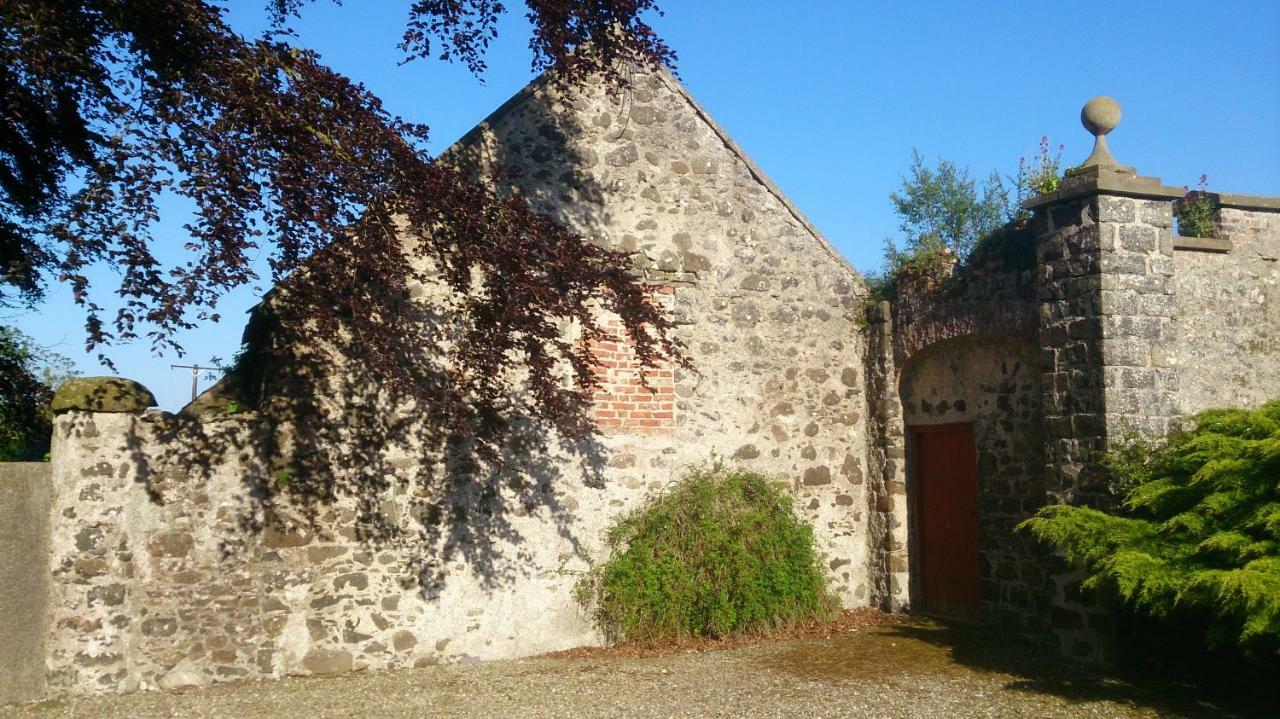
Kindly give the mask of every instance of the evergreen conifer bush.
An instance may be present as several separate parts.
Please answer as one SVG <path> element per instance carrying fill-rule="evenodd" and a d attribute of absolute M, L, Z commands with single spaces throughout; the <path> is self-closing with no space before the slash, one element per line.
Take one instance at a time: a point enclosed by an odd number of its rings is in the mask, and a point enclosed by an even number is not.
<path fill-rule="evenodd" d="M 663 642 L 695 637 L 717 637 L 761 633 L 799 622 L 830 617 L 838 607 L 828 590 L 826 573 L 815 548 L 812 528 L 794 514 L 791 498 L 776 488 L 766 476 L 750 471 L 726 469 L 717 465 L 692 472 L 665 492 L 629 514 L 607 532 L 606 543 L 611 555 L 579 581 L 575 593 L 608 637 L 614 641 Z"/>
<path fill-rule="evenodd" d="M 1191 429 L 1175 433 L 1146 453 L 1129 451 L 1112 455 L 1106 465 L 1119 486 L 1127 488 L 1127 496 L 1117 513 L 1107 513 L 1088 508 L 1051 504 L 1020 526 L 1064 551 L 1069 561 L 1084 561 L 1088 574 L 1084 586 L 1122 600 L 1126 607 L 1162 620 L 1189 618 L 1208 621 L 1205 642 L 1211 647 L 1237 646 L 1259 655 L 1280 650 L 1280 399 L 1253 410 L 1231 409 L 1211 410 L 1197 415 Z"/>

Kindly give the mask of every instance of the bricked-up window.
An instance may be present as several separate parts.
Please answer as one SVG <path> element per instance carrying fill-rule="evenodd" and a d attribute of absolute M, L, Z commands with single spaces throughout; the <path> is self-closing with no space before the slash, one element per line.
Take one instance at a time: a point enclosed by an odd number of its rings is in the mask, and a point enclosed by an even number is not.
<path fill-rule="evenodd" d="M 675 425 L 674 371 L 666 362 L 644 371 L 644 383 L 641 379 L 641 367 L 618 319 L 611 317 L 602 321 L 601 325 L 614 339 L 592 343 L 591 350 L 597 364 L 596 372 L 601 385 L 594 395 L 593 416 L 601 430 L 608 434 L 671 435 Z M 670 309 L 673 303 L 674 291 L 672 287 L 659 287 L 657 291 L 659 300 Z"/>

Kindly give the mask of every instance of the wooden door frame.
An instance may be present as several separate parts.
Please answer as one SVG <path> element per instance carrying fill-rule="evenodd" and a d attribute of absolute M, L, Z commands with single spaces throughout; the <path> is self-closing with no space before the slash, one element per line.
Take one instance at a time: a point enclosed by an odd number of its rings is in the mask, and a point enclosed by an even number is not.
<path fill-rule="evenodd" d="M 911 542 L 908 548 L 909 560 L 909 594 L 914 612 L 929 614 L 922 605 L 923 591 L 922 587 L 924 544 L 922 537 L 923 524 L 921 520 L 924 494 L 921 479 L 919 475 L 920 461 L 919 454 L 921 443 L 916 439 L 919 435 L 948 432 L 967 429 L 975 444 L 975 464 L 977 438 L 975 421 L 936 424 L 905 425 L 906 453 L 907 465 L 906 469 L 909 515 L 908 519 Z M 947 617 L 951 621 L 966 621 L 961 618 Z M 981 477 L 977 476 L 976 481 L 981 487 Z M 980 558 L 982 549 L 980 541 L 978 547 Z M 978 518 L 981 527 L 981 513 Z"/>

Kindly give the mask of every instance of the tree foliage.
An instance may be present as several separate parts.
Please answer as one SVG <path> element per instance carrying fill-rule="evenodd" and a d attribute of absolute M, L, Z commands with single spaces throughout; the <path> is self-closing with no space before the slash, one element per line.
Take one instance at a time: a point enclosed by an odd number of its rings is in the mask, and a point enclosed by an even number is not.
<path fill-rule="evenodd" d="M 655 642 L 706 636 L 715 637 L 762 632 L 794 622 L 826 617 L 836 606 L 826 587 L 826 572 L 815 549 L 812 528 L 795 516 L 790 498 L 771 485 L 768 478 L 752 472 L 714 467 L 694 472 L 611 528 L 606 540 L 612 555 L 579 583 L 576 594 L 591 609 L 605 634 L 623 641 Z"/>
<path fill-rule="evenodd" d="M 49 406 L 54 391 L 60 383 L 75 374 L 69 359 L 42 348 L 14 327 L 0 326 L 0 461 L 26 461 L 42 459 L 49 448 L 52 427 Z"/>
<path fill-rule="evenodd" d="M 1197 416 L 1191 429 L 1177 432 L 1148 451 L 1113 454 L 1106 466 L 1121 487 L 1129 487 L 1121 509 L 1113 513 L 1064 505 L 1048 505 L 1020 527 L 1063 550 L 1070 561 L 1084 561 L 1089 571 L 1084 586 L 1118 598 L 1133 610 L 1165 620 L 1191 614 L 1208 619 L 1208 646 L 1238 645 L 1253 650 L 1280 650 L 1280 399 L 1252 411 L 1237 409 L 1210 410 Z"/>
<path fill-rule="evenodd" d="M 935 168 L 927 166 L 922 155 L 914 150 L 909 177 L 903 179 L 901 190 L 890 195 L 904 238 L 904 246 L 901 250 L 891 241 L 886 249 L 886 259 L 892 271 L 914 255 L 946 251 L 961 261 L 966 258 L 980 240 L 1002 226 L 1010 217 L 1009 195 L 998 174 L 994 172 L 981 184 L 970 176 L 968 168 L 963 168 L 948 160 L 941 159 Z"/>
<path fill-rule="evenodd" d="M 427 127 L 390 114 L 369 90 L 324 65 L 317 53 L 297 45 L 289 24 L 308 0 L 270 0 L 271 27 L 259 37 L 245 38 L 227 25 L 222 5 L 206 0 L 0 0 L 0 302 L 31 305 L 52 281 L 67 284 L 86 313 L 87 346 L 103 359 L 112 342 L 146 340 L 157 350 L 181 350 L 175 336 L 200 321 L 217 320 L 217 302 L 230 291 L 257 280 L 252 259 L 265 250 L 272 281 L 289 289 L 296 334 L 317 346 L 342 346 L 357 352 L 356 362 L 385 384 L 405 384 L 405 346 L 451 346 L 455 384 L 444 399 L 430 389 L 448 417 L 462 417 L 461 405 L 492 407 L 511 391 L 495 368 L 523 362 L 539 414 L 570 432 L 585 431 L 581 410 L 595 382 L 584 345 L 560 342 L 565 321 L 579 323 L 587 340 L 601 335 L 592 306 L 617 312 L 642 362 L 681 356 L 668 319 L 658 310 L 624 254 L 598 247 L 530 208 L 521 197 L 506 197 L 436 162 L 426 153 Z M 641 19 L 654 0 L 527 0 L 535 67 L 549 69 L 564 84 L 595 79 L 621 84 L 630 64 L 668 64 L 674 56 Z M 408 59 L 431 56 L 460 61 L 478 73 L 504 4 L 488 0 L 418 0 L 408 4 L 408 23 L 400 44 Z M 443 282 L 454 296 L 463 334 L 443 339 L 430 327 L 412 322 L 410 309 L 385 298 L 404 296 L 416 281 Z M 195 209 L 178 262 L 161 261 L 179 248 L 156 232 L 162 196 L 185 197 Z M 106 311 L 103 287 L 91 286 L 91 267 L 118 267 L 118 312 Z M 556 368 L 568 364 L 575 382 L 564 383 Z M 401 228 L 408 226 L 421 236 L 406 244 Z"/>

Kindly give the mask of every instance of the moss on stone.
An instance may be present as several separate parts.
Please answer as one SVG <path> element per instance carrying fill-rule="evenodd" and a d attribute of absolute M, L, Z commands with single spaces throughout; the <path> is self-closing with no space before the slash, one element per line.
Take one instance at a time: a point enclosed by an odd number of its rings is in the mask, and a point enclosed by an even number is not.
<path fill-rule="evenodd" d="M 141 384 L 135 381 L 118 377 L 85 377 L 70 379 L 61 385 L 51 403 L 51 409 L 55 414 L 75 410 L 112 413 L 139 412 L 157 404 L 153 394 Z"/>

